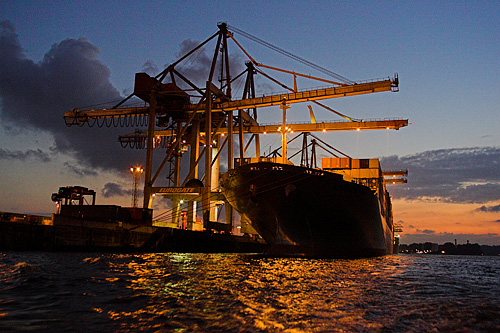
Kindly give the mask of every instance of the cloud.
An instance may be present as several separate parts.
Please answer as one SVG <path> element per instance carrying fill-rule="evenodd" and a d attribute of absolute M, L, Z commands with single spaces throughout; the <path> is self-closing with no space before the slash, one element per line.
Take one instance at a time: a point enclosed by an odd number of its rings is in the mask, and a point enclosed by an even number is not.
<path fill-rule="evenodd" d="M 63 119 L 64 113 L 76 108 L 83 110 L 109 108 L 124 98 L 110 82 L 110 69 L 99 60 L 99 49 L 86 38 L 69 39 L 53 44 L 40 62 L 36 63 L 26 57 L 14 27 L 9 21 L 0 21 L 0 120 L 5 130 L 13 134 L 18 132 L 22 123 L 23 130 L 41 131 L 49 133 L 54 139 L 53 154 L 63 153 L 74 157 L 79 165 L 74 171 L 78 174 L 85 174 L 88 169 L 124 172 L 131 166 L 144 160 L 144 150 L 123 149 L 118 142 L 118 136 L 132 131 L 121 128 L 109 128 L 66 126 Z M 213 50 L 200 49 L 185 60 L 187 64 L 177 69 L 193 82 L 203 87 L 208 76 Z M 238 70 L 244 68 L 241 55 L 230 56 L 230 64 L 233 68 L 232 76 L 239 74 Z M 192 40 L 186 40 L 180 45 L 179 56 L 184 55 L 199 43 Z M 146 61 L 142 69 L 149 72 L 157 72 L 157 66 L 151 61 Z M 217 64 L 214 75 L 215 80 L 219 77 L 220 64 Z M 139 130 L 147 130 L 143 125 Z"/>
<path fill-rule="evenodd" d="M 484 206 L 484 205 L 479 208 L 476 209 L 476 211 L 483 212 L 500 212 L 500 205 L 494 206 Z"/>
<path fill-rule="evenodd" d="M 155 76 L 157 73 L 158 75 L 159 70 L 155 63 L 153 61 L 149 60 L 147 60 L 144 64 L 142 68 L 142 71 L 152 76 Z"/>
<path fill-rule="evenodd" d="M 411 200 L 431 200 L 458 203 L 483 203 L 500 200 L 500 151 L 500 147 L 475 147 L 473 148 L 458 148 L 427 151 L 421 153 L 399 157 L 393 156 L 381 158 L 381 163 L 385 170 L 400 169 L 409 169 L 408 182 L 407 186 L 395 187 L 391 189 L 391 194 L 396 198 L 403 198 Z"/>
<path fill-rule="evenodd" d="M 138 161 L 137 151 L 122 149 L 117 140 L 118 136 L 125 133 L 122 128 L 112 128 L 66 127 L 63 118 L 64 113 L 76 107 L 90 106 L 99 104 L 98 108 L 107 108 L 123 98 L 109 81 L 111 71 L 98 59 L 99 49 L 84 38 L 66 39 L 53 45 L 40 62 L 36 63 L 26 58 L 13 25 L 8 21 L 1 21 L 0 26 L 0 119 L 5 129 L 11 130 L 22 125 L 24 130 L 42 131 L 50 133 L 55 139 L 53 152 L 69 154 L 75 157 L 83 167 L 120 170 L 124 170 Z M 100 104 L 106 102 L 110 104 Z"/>
<path fill-rule="evenodd" d="M 196 84 L 201 85 L 207 80 L 211 66 L 211 58 L 208 56 L 204 47 L 202 47 L 196 52 L 191 55 L 186 61 L 192 63 L 185 68 L 180 69 L 179 72 Z M 177 57 L 180 58 L 192 50 L 201 43 L 197 41 L 188 39 L 183 41 L 180 45 L 180 50 L 176 54 Z"/>
<path fill-rule="evenodd" d="M 434 230 L 426 229 L 422 230 L 418 229 L 415 231 L 418 233 L 427 234 L 427 235 L 431 234 L 435 234 L 436 232 Z"/>
<path fill-rule="evenodd" d="M 65 162 L 64 165 L 66 168 L 68 170 L 74 174 L 81 177 L 88 176 L 96 176 L 99 174 L 92 169 L 78 166 L 72 164 L 68 162 Z"/>
<path fill-rule="evenodd" d="M 177 68 L 178 71 L 192 82 L 200 87 L 204 88 L 209 74 L 212 63 L 213 51 L 209 49 L 209 53 L 204 46 L 199 49 L 183 61 L 184 65 Z M 238 75 L 244 70 L 244 60 L 242 56 L 236 53 L 232 54 L 230 52 L 229 60 L 230 74 L 232 78 Z M 181 58 L 200 44 L 197 40 L 186 39 L 179 45 L 180 49 L 176 54 L 177 58 Z M 220 76 L 220 63 L 215 67 L 214 76 L 214 80 L 217 80 Z M 177 84 L 182 88 L 188 88 L 188 86 L 184 84 L 182 80 L 177 80 Z"/>
<path fill-rule="evenodd" d="M 132 194 L 132 190 L 124 190 L 121 185 L 114 183 L 109 182 L 104 185 L 104 187 L 101 191 L 102 194 L 104 198 L 106 198 L 118 196 L 131 196 Z"/>
<path fill-rule="evenodd" d="M 48 162 L 52 161 L 48 154 L 39 149 L 34 150 L 30 149 L 23 151 L 17 150 L 19 151 L 13 151 L 4 149 L 0 149 L 0 159 L 18 160 L 25 161 L 26 159 L 33 158 L 43 162 Z"/>

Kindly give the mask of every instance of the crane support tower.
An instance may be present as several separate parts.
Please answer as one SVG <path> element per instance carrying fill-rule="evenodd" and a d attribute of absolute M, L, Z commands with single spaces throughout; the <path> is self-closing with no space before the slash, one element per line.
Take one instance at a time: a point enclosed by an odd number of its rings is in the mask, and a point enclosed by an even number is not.
<path fill-rule="evenodd" d="M 408 119 L 389 119 L 364 121 L 351 118 L 321 103 L 322 100 L 388 91 L 398 91 L 399 81 L 397 76 L 369 81 L 355 82 L 315 65 L 312 67 L 333 78 L 325 79 L 278 68 L 257 62 L 235 38 L 234 32 L 267 46 L 265 42 L 225 23 L 219 23 L 217 32 L 153 77 L 145 73 L 136 73 L 134 90 L 132 94 L 110 109 L 88 110 L 73 109 L 63 115 L 67 126 L 100 123 L 119 125 L 136 124 L 131 119 L 147 119 L 147 129 L 120 136 L 121 145 L 146 149 L 143 208 L 150 208 L 154 195 L 162 195 L 172 201 L 172 209 L 169 213 L 172 222 L 179 227 L 193 230 L 200 201 L 203 226 L 205 230 L 215 229 L 228 230 L 227 226 L 218 224 L 218 207 L 225 205 L 225 224 L 233 226 L 233 210 L 219 190 L 219 170 L 222 165 L 227 169 L 233 169 L 235 159 L 247 159 L 249 145 L 253 145 L 256 159 L 261 159 L 259 135 L 283 132 L 279 125 L 260 125 L 257 120 L 257 109 L 274 105 L 277 109 L 296 103 L 306 102 L 325 109 L 343 118 L 343 122 L 317 122 L 289 125 L 294 132 L 384 129 L 398 129 L 408 125 Z M 215 45 L 207 77 L 202 84 L 182 73 L 182 65 L 214 41 Z M 254 79 L 256 74 L 288 90 L 284 93 L 256 95 Z M 230 41 L 250 60 L 245 63 L 246 67 L 241 73 L 233 75 L 228 46 Z M 320 81 L 323 88 L 298 90 L 297 78 Z M 264 69 L 278 72 L 282 75 L 292 75 L 294 80 L 293 88 L 289 87 L 265 72 Z M 245 78 L 243 93 L 240 98 L 234 96 L 233 89 L 234 81 Z M 127 106 L 127 101 L 135 99 L 141 99 L 146 106 L 138 107 Z M 160 177 L 167 165 L 171 170 L 165 178 Z M 270 47 L 287 56 L 292 55 L 276 47 Z M 306 65 L 314 65 L 299 57 L 294 57 Z M 162 156 L 153 154 L 158 150 L 163 150 Z M 189 163 L 186 171 L 180 168 Z M 187 162 L 180 163 L 187 154 Z"/>

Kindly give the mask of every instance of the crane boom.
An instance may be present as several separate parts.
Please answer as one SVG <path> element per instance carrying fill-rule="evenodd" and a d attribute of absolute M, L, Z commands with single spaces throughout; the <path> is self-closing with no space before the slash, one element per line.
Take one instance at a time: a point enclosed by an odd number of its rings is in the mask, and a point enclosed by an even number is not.
<path fill-rule="evenodd" d="M 273 95 L 225 102 L 213 104 L 212 111 L 229 111 L 241 109 L 280 105 L 285 99 L 287 104 L 326 99 L 349 96 L 364 94 L 387 91 L 391 91 L 395 81 L 390 79 L 384 80 L 344 86 L 310 90 Z"/>
<path fill-rule="evenodd" d="M 316 132 L 369 130 L 392 129 L 397 130 L 402 127 L 408 126 L 408 119 L 394 119 L 392 120 L 381 120 L 350 122 L 327 122 L 299 124 L 288 124 L 288 127 L 293 131 L 298 133 L 305 132 Z M 281 133 L 279 124 L 274 125 L 261 125 L 243 126 L 243 133 L 248 134 L 274 134 Z M 147 137 L 147 132 L 138 132 L 122 135 L 119 137 L 119 141 L 124 143 L 129 142 L 134 142 L 137 140 L 143 140 Z M 153 133 L 155 137 L 175 136 L 178 134 L 173 130 L 157 130 Z M 221 134 L 226 135 L 230 132 L 228 127 L 222 127 L 217 130 L 215 134 Z M 233 132 L 239 131 L 239 126 L 233 127 Z M 199 134 L 206 135 L 202 130 Z M 390 175 L 394 175 L 393 171 Z"/>
<path fill-rule="evenodd" d="M 271 95 L 252 98 L 219 102 L 213 101 L 211 111 L 213 112 L 231 111 L 250 108 L 254 108 L 278 105 L 285 100 L 287 104 L 349 96 L 394 90 L 398 85 L 397 77 L 392 79 L 388 78 L 383 80 L 361 83 L 336 87 L 331 87 Z M 79 124 L 86 122 L 90 119 L 101 118 L 111 118 L 125 116 L 145 116 L 149 114 L 149 107 L 138 107 L 134 108 L 105 109 L 82 111 L 75 109 L 69 112 L 65 113 L 64 117 L 67 125 L 72 125 Z M 156 114 L 161 115 L 167 112 L 205 112 L 205 103 L 199 104 L 186 104 L 180 108 L 172 110 L 158 105 Z"/>

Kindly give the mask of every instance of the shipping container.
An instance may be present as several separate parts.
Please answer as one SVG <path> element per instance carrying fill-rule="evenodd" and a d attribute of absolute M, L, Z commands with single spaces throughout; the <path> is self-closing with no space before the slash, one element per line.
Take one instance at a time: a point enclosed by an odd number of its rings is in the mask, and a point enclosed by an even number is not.
<path fill-rule="evenodd" d="M 378 169 L 379 167 L 379 160 L 377 159 L 370 159 L 369 162 L 369 168 L 374 169 Z"/>
<path fill-rule="evenodd" d="M 322 168 L 325 169 L 350 169 L 351 167 L 351 159 L 347 157 L 343 158 L 322 158 Z"/>

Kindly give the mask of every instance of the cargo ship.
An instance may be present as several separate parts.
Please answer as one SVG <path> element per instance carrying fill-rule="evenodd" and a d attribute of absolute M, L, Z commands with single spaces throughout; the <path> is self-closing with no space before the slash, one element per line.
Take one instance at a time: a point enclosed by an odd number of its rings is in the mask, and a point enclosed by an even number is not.
<path fill-rule="evenodd" d="M 398 176 L 406 176 L 408 171 L 390 172 L 382 172 L 378 159 L 353 159 L 349 157 L 322 158 L 322 168 L 292 165 L 286 158 L 275 158 L 251 158 L 235 160 L 236 167 L 222 176 L 221 187 L 227 200 L 241 216 L 242 221 L 248 221 L 269 245 L 265 254 L 284 256 L 325 257 L 364 257 L 379 256 L 393 253 L 394 228 L 391 199 L 386 189 L 386 177 L 392 176 L 391 182 L 407 182 Z"/>

